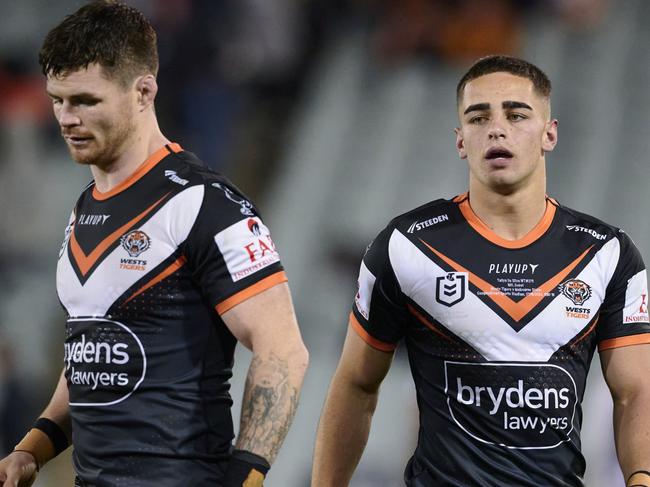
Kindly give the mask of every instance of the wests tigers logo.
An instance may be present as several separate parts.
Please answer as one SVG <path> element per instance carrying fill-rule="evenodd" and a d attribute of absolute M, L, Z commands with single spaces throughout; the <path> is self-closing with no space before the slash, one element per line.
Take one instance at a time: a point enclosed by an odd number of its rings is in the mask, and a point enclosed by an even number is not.
<path fill-rule="evenodd" d="M 128 253 L 130 257 L 137 257 L 144 252 L 150 247 L 150 239 L 147 234 L 139 230 L 134 230 L 121 237 L 120 242 L 122 246 Z"/>
<path fill-rule="evenodd" d="M 582 280 L 572 279 L 573 280 L 568 280 L 559 285 L 558 289 L 562 294 L 573 302 L 577 306 L 582 306 L 592 295 L 591 287 Z"/>

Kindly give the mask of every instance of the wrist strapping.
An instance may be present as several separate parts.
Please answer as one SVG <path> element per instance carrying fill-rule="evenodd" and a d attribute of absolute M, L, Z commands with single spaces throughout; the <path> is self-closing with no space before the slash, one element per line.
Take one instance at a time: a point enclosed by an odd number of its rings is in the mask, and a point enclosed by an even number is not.
<path fill-rule="evenodd" d="M 254 486 L 262 486 L 263 481 L 270 468 L 270 464 L 264 458 L 249 451 L 234 449 L 231 454 L 223 481 L 223 487 L 238 487 L 251 485 Z"/>
<path fill-rule="evenodd" d="M 66 449 L 69 445 L 67 437 L 62 429 L 54 422 L 46 418 L 38 418 L 32 426 L 32 428 L 16 446 L 13 451 L 22 451 L 30 453 L 34 456 L 38 471 L 46 463 L 53 458 Z"/>
<path fill-rule="evenodd" d="M 650 471 L 642 470 L 637 470 L 630 475 L 627 480 L 626 485 L 629 487 L 650 487 Z"/>

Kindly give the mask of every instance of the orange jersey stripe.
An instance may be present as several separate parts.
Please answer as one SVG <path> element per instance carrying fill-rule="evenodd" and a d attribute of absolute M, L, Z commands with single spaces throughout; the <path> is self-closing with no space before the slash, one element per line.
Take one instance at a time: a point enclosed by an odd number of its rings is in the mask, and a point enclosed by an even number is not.
<path fill-rule="evenodd" d="M 367 344 L 376 349 L 385 352 L 393 352 L 397 346 L 396 344 L 390 344 L 379 340 L 371 336 L 363 327 L 358 321 L 351 311 L 349 321 L 350 325 L 355 331 Z"/>
<path fill-rule="evenodd" d="M 172 153 L 177 153 L 183 151 L 180 145 L 176 143 L 172 143 L 159 149 L 151 155 L 128 178 L 107 192 L 100 192 L 96 187 L 93 187 L 92 195 L 95 199 L 100 201 L 105 200 L 123 191 L 134 184 L 150 170 L 170 153 L 170 148 Z"/>
<path fill-rule="evenodd" d="M 597 315 L 592 324 L 586 332 L 577 340 L 573 343 L 573 346 L 575 346 L 580 342 L 589 336 L 595 328 L 597 324 L 599 319 L 599 315 Z"/>
<path fill-rule="evenodd" d="M 588 247 L 585 251 L 566 267 L 531 293 L 517 303 L 501 291 L 468 270 L 453 260 L 441 253 L 421 239 L 419 240 L 436 255 L 452 267 L 456 272 L 464 272 L 468 274 L 470 282 L 485 293 L 493 301 L 510 316 L 516 321 L 520 320 L 525 316 L 544 298 L 547 293 L 560 284 L 563 279 L 581 262 L 594 245 Z"/>
<path fill-rule="evenodd" d="M 634 345 L 643 344 L 650 344 L 650 333 L 644 333 L 635 335 L 616 338 L 604 340 L 599 343 L 598 348 L 599 352 L 610 349 Z"/>
<path fill-rule="evenodd" d="M 81 274 L 86 275 L 90 269 L 106 250 L 130 228 L 141 220 L 159 206 L 162 201 L 166 199 L 169 194 L 169 192 L 152 205 L 134 218 L 129 221 L 116 230 L 103 240 L 93 250 L 89 255 L 85 254 L 75 236 L 75 229 L 73 229 L 70 238 L 70 248 L 75 261 L 79 267 Z"/>
<path fill-rule="evenodd" d="M 182 267 L 187 261 L 185 257 L 182 256 L 177 259 L 159 274 L 152 279 L 143 286 L 125 301 L 122 305 L 123 306 L 133 299 L 137 296 L 172 274 Z"/>
<path fill-rule="evenodd" d="M 411 305 L 407 303 L 407 307 L 412 314 L 421 322 L 435 333 L 444 339 L 448 341 L 453 341 L 451 338 L 445 335 L 436 327 L 431 323 L 416 309 Z"/>
<path fill-rule="evenodd" d="M 221 315 L 231 309 L 238 304 L 276 285 L 288 280 L 284 271 L 280 271 L 267 277 L 236 293 L 215 306 L 217 313 Z"/>
<path fill-rule="evenodd" d="M 84 253 L 75 237 L 75 229 L 73 229 L 70 239 L 70 246 L 74 259 L 84 277 L 90 269 L 107 249 L 131 227 L 136 224 L 148 214 L 155 209 L 171 194 L 167 193 L 145 210 L 125 224 L 120 227 L 109 235 L 96 246 L 88 256 Z"/>

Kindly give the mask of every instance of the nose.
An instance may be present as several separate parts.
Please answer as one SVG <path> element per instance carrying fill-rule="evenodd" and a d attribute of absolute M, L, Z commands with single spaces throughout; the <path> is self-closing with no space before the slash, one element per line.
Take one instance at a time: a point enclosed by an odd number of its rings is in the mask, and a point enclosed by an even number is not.
<path fill-rule="evenodd" d="M 61 106 L 58 111 L 57 117 L 61 127 L 71 127 L 76 126 L 81 124 L 81 120 L 69 103 L 63 102 Z"/>
<path fill-rule="evenodd" d="M 490 140 L 494 140 L 505 139 L 506 135 L 506 133 L 504 129 L 498 124 L 492 124 L 488 132 L 488 137 Z"/>
<path fill-rule="evenodd" d="M 500 114 L 495 114 L 490 120 L 488 130 L 488 136 L 489 140 L 497 140 L 506 138 L 506 131 L 505 127 L 507 120 Z"/>

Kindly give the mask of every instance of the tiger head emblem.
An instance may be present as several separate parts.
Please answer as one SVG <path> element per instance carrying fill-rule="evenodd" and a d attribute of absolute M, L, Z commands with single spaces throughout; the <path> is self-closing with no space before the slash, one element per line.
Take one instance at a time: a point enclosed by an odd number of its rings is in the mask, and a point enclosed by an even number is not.
<path fill-rule="evenodd" d="M 139 230 L 133 230 L 122 236 L 120 240 L 121 245 L 128 253 L 132 257 L 137 257 L 144 252 L 150 247 L 150 239 L 147 234 Z"/>
<path fill-rule="evenodd" d="M 591 296 L 592 292 L 590 286 L 583 281 L 577 279 L 573 279 L 564 282 L 559 285 L 559 289 L 562 294 L 573 302 L 577 306 L 582 306 Z"/>

